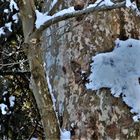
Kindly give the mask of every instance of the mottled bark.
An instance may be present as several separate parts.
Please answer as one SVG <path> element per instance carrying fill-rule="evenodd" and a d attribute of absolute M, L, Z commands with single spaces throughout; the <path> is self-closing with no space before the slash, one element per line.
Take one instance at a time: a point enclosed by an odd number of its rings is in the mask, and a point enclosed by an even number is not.
<path fill-rule="evenodd" d="M 63 126 L 61 127 L 68 129 L 72 129 L 73 133 L 72 139 L 78 139 L 93 140 L 97 139 L 101 140 L 110 139 L 120 139 L 124 140 L 129 139 L 140 139 L 140 126 L 139 122 L 134 122 L 132 118 L 133 114 L 130 112 L 130 108 L 123 102 L 121 98 L 116 98 L 112 96 L 109 89 L 101 89 L 97 91 L 86 90 L 85 84 L 87 81 L 87 77 L 90 72 L 90 67 L 91 57 L 98 53 L 111 51 L 114 47 L 114 42 L 117 37 L 120 37 L 121 39 L 125 39 L 129 37 L 140 38 L 140 25 L 139 23 L 140 19 L 133 14 L 133 12 L 126 9 L 119 9 L 121 10 L 116 10 L 101 12 L 97 12 L 81 17 L 83 18 L 80 22 L 75 19 L 68 21 L 63 21 L 49 29 L 47 31 L 46 39 L 48 40 L 45 44 L 47 48 L 46 57 L 47 66 L 46 67 L 53 89 L 53 93 L 57 99 L 57 107 L 58 113 L 60 108 L 63 102 L 64 107 L 63 118 Z M 71 128 L 71 123 L 74 127 Z M 62 114 L 60 111 L 60 117 Z"/>
<path fill-rule="evenodd" d="M 57 109 L 59 113 L 59 118 L 63 118 L 62 127 L 71 130 L 73 134 L 72 139 L 84 139 L 88 140 L 97 139 L 139 139 L 139 123 L 134 123 L 132 119 L 132 115 L 128 106 L 123 103 L 120 98 L 114 98 L 110 93 L 110 89 L 102 89 L 98 91 L 91 91 L 86 89 L 85 84 L 90 71 L 91 56 L 95 55 L 96 53 L 109 51 L 113 49 L 114 39 L 120 36 L 120 31 L 124 31 L 123 35 L 127 38 L 128 36 L 139 37 L 139 19 L 126 9 L 118 10 L 111 10 L 117 8 L 124 7 L 124 2 L 113 6 L 114 7 L 98 7 L 91 9 L 87 9 L 62 16 L 48 20 L 45 24 L 38 29 L 36 29 L 34 24 L 35 20 L 34 5 L 33 0 L 20 0 L 19 2 L 25 40 L 26 51 L 29 61 L 32 79 L 31 83 L 33 92 L 39 109 L 44 129 L 46 135 L 46 139 L 59 139 L 59 129 L 56 115 L 54 111 L 51 96 L 48 91 L 43 63 L 43 58 L 42 37 L 42 33 L 47 27 L 47 34 L 45 44 L 47 48 L 46 60 L 47 64 L 46 69 L 50 79 L 53 89 L 53 93 L 57 99 Z M 64 20 L 73 17 L 79 17 L 70 21 Z M 63 21 L 51 27 L 49 26 L 63 20 Z M 123 14 L 123 19 L 119 19 L 121 14 Z M 88 14 L 94 11 L 94 14 Z M 80 15 L 80 20 L 78 20 Z M 66 2 L 70 3 L 71 1 Z"/>

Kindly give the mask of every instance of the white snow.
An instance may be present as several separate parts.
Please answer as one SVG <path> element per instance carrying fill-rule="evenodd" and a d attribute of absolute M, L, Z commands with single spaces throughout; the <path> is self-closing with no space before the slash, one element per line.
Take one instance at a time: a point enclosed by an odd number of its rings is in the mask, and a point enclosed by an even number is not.
<path fill-rule="evenodd" d="M 61 130 L 61 133 L 60 140 L 70 140 L 71 135 L 70 132 L 70 131 L 63 130 L 62 132 Z"/>
<path fill-rule="evenodd" d="M 1 103 L 0 106 L 1 111 L 4 116 L 7 112 L 6 109 L 7 111 L 7 105 L 6 105 L 3 103 Z"/>
<path fill-rule="evenodd" d="M 64 9 L 62 10 L 53 15 L 52 17 L 62 16 L 67 13 L 71 13 L 75 11 L 74 8 L 75 7 L 70 7 L 66 9 Z"/>
<path fill-rule="evenodd" d="M 18 23 L 18 15 L 16 14 L 15 13 L 12 17 L 12 18 L 14 21 L 14 23 Z"/>
<path fill-rule="evenodd" d="M 4 13 L 9 13 L 9 10 L 8 9 L 4 9 Z"/>
<path fill-rule="evenodd" d="M 10 107 L 13 107 L 15 103 L 15 96 L 11 96 L 9 97 Z"/>
<path fill-rule="evenodd" d="M 104 4 L 107 6 L 112 6 L 114 3 L 109 0 L 104 0 Z"/>
<path fill-rule="evenodd" d="M 47 74 L 47 80 L 48 88 L 52 98 L 54 110 L 56 111 L 55 105 L 56 101 L 55 97 L 54 97 L 52 88 L 49 77 L 48 76 Z"/>
<path fill-rule="evenodd" d="M 35 21 L 36 28 L 38 28 L 42 25 L 48 20 L 52 18 L 52 17 L 47 15 L 46 13 L 44 14 L 38 11 L 38 10 L 34 11 L 36 12 L 36 23 Z"/>
<path fill-rule="evenodd" d="M 38 138 L 32 137 L 31 140 L 38 140 Z"/>
<path fill-rule="evenodd" d="M 5 34 L 3 27 L 1 27 L 0 30 L 0 36 Z"/>
<path fill-rule="evenodd" d="M 11 25 L 12 27 L 12 22 L 8 22 L 10 23 L 6 23 L 5 26 L 6 27 L 7 27 L 10 32 L 12 32 Z M 5 34 L 4 29 L 4 27 L 1 27 L 0 30 L 0 36 Z"/>
<path fill-rule="evenodd" d="M 17 10 L 19 10 L 19 9 L 15 1 L 13 0 L 11 0 L 10 3 L 10 5 L 9 6 L 11 11 L 13 12 L 13 8 Z"/>
<path fill-rule="evenodd" d="M 44 13 L 44 14 L 40 12 L 37 10 L 36 11 L 36 23 L 35 21 L 36 28 L 38 28 L 42 25 L 47 21 L 53 18 L 58 16 L 62 16 L 67 13 L 70 13 L 75 11 L 74 8 L 75 7 L 69 7 L 71 8 L 64 9 L 58 12 L 52 16 L 48 16 L 47 13 Z"/>
<path fill-rule="evenodd" d="M 100 53 L 93 57 L 93 62 L 91 65 L 91 74 L 89 77 L 90 82 L 86 84 L 87 89 L 97 90 L 104 87 L 109 88 L 111 89 L 111 93 L 116 97 L 119 97 L 122 92 L 123 97 L 123 101 L 129 106 L 132 107 L 131 112 L 139 113 L 137 115 L 132 118 L 136 121 L 140 116 L 140 86 L 139 82 L 140 72 L 140 40 L 130 39 L 123 41 L 122 41 L 118 39 L 115 41 L 116 45 L 115 49 L 111 52 L 107 53 Z"/>
<path fill-rule="evenodd" d="M 126 0 L 126 7 L 130 7 L 132 4 L 131 0 Z"/>
<path fill-rule="evenodd" d="M 97 0 L 94 4 L 90 4 L 87 8 L 89 8 L 99 6 L 105 5 L 108 6 L 112 6 L 114 3 L 110 0 Z"/>
<path fill-rule="evenodd" d="M 12 32 L 11 25 L 12 27 L 12 22 L 8 22 L 10 23 L 7 23 L 6 22 L 5 27 L 7 27 L 10 32 Z"/>
<path fill-rule="evenodd" d="M 7 91 L 5 91 L 4 90 L 3 95 L 5 95 L 9 92 Z"/>
<path fill-rule="evenodd" d="M 48 14 L 48 12 L 44 13 L 44 14 L 40 12 L 37 10 L 36 11 L 36 23 L 35 21 L 36 28 L 38 28 L 46 22 L 52 18 L 58 17 L 59 16 L 63 16 L 65 14 L 71 13 L 75 12 L 74 7 L 70 7 L 66 9 L 64 9 L 58 12 L 51 16 L 46 15 Z M 87 8 L 96 7 L 97 5 L 102 6 L 102 5 L 111 6 L 115 3 L 111 2 L 111 0 L 103 0 L 105 1 L 101 0 L 98 0 L 94 3 L 96 4 L 92 4 L 85 8 Z M 57 0 L 55 0 L 52 2 L 52 6 L 54 6 L 56 4 Z"/>
<path fill-rule="evenodd" d="M 129 8 L 133 10 L 136 14 L 136 15 L 140 16 L 140 12 L 137 6 L 135 1 L 131 2 L 131 0 L 126 0 L 126 4 L 125 4 L 127 8 Z"/>

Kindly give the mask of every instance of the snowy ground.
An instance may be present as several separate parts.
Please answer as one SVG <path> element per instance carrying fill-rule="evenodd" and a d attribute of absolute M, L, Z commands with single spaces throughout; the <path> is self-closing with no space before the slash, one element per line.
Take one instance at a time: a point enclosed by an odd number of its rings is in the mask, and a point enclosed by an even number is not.
<path fill-rule="evenodd" d="M 132 107 L 131 112 L 139 113 L 133 118 L 136 122 L 140 116 L 140 85 L 139 81 L 140 73 L 140 40 L 130 39 L 123 41 L 117 39 L 115 43 L 116 43 L 116 47 L 115 48 L 112 52 L 106 53 L 97 54 L 97 55 L 93 57 L 93 62 L 91 65 L 91 74 L 89 77 L 90 82 L 85 86 L 89 89 L 96 90 L 97 90 L 101 88 L 106 87 L 111 89 L 111 93 L 116 97 L 119 97 L 121 93 L 123 96 L 123 100 L 128 106 Z"/>

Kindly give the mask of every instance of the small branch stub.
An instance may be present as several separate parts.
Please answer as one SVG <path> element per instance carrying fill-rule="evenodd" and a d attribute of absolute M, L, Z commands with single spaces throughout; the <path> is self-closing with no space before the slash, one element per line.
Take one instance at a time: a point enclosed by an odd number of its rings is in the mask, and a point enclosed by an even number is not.
<path fill-rule="evenodd" d="M 36 38 L 32 38 L 30 41 L 30 43 L 35 44 L 37 43 L 37 39 Z"/>
<path fill-rule="evenodd" d="M 77 11 L 78 10 L 82 10 L 84 7 L 84 1 L 82 0 L 76 0 L 74 5 L 74 9 Z"/>

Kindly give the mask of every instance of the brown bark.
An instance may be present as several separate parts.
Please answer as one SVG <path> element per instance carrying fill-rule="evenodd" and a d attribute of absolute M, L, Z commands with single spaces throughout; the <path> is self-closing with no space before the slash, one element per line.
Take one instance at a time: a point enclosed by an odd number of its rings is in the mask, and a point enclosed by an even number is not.
<path fill-rule="evenodd" d="M 56 140 L 60 138 L 60 134 L 59 129 L 57 118 L 54 110 L 53 103 L 51 97 L 51 96 L 48 90 L 48 86 L 46 80 L 44 68 L 43 63 L 44 62 L 42 58 L 43 56 L 43 51 L 41 46 L 40 44 L 38 45 L 30 45 L 29 48 L 29 53 L 28 55 L 30 66 L 32 76 L 31 79 L 33 93 L 35 97 L 37 103 L 41 118 L 44 130 L 45 135 L 47 140 Z"/>
<path fill-rule="evenodd" d="M 48 90 L 48 86 L 46 80 L 43 62 L 43 52 L 40 39 L 41 38 L 40 34 L 38 34 L 34 33 L 35 27 L 35 20 L 34 1 L 32 0 L 25 0 L 23 1 L 21 0 L 19 1 L 20 11 L 22 22 L 23 27 L 24 39 L 25 44 L 24 47 L 25 51 L 28 57 L 30 67 L 31 75 L 31 88 L 33 92 L 35 98 L 40 114 L 42 123 L 44 130 L 45 135 L 47 140 L 58 140 L 60 137 L 60 135 L 58 123 L 55 111 L 54 111 L 52 99 L 50 94 Z"/>

